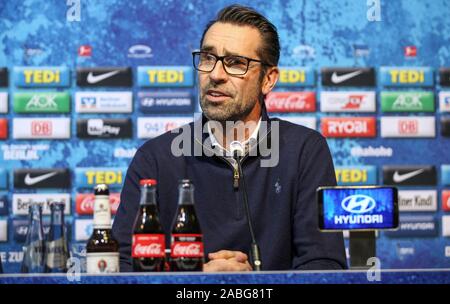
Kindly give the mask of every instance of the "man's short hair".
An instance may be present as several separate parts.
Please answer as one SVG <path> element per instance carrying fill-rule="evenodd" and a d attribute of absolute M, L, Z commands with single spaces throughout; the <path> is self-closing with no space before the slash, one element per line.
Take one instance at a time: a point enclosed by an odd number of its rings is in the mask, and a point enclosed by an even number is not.
<path fill-rule="evenodd" d="M 263 62 L 271 66 L 277 66 L 280 55 L 280 46 L 279 39 L 276 27 L 266 18 L 252 8 L 235 4 L 224 8 L 219 12 L 215 19 L 208 23 L 202 35 L 200 46 L 200 48 L 203 44 L 204 37 L 206 33 L 212 25 L 218 22 L 227 23 L 235 25 L 250 26 L 256 28 L 260 32 L 262 39 L 262 44 L 261 48 L 257 50 L 257 54 Z"/>

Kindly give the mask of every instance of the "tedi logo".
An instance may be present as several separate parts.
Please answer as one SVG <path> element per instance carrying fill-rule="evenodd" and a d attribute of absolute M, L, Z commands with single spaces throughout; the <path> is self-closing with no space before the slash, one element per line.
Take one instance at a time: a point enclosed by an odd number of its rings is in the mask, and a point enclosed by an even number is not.
<path fill-rule="evenodd" d="M 348 212 L 352 213 L 356 213 L 359 214 L 369 212 L 375 208 L 376 207 L 376 203 L 374 199 L 373 198 L 366 195 L 352 195 L 347 197 L 341 202 L 341 204 L 342 208 Z"/>

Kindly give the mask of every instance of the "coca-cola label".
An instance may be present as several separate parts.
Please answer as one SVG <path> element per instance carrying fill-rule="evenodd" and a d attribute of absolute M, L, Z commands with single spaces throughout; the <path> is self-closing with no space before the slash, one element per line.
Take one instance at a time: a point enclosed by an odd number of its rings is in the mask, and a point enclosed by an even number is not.
<path fill-rule="evenodd" d="M 316 111 L 316 96 L 314 92 L 270 92 L 266 98 L 266 106 L 268 112 L 312 112 Z"/>
<path fill-rule="evenodd" d="M 77 194 L 76 199 L 76 210 L 77 214 L 82 215 L 89 215 L 93 214 L 94 204 L 95 195 L 93 194 L 87 193 L 85 194 Z M 120 203 L 120 193 L 110 193 L 109 199 L 111 211 L 112 214 L 116 214 L 118 208 Z"/>
<path fill-rule="evenodd" d="M 93 274 L 115 273 L 119 272 L 119 252 L 102 252 L 98 253 L 86 253 L 86 259 L 87 273 Z"/>
<path fill-rule="evenodd" d="M 164 234 L 134 234 L 132 240 L 132 258 L 159 258 L 165 256 L 165 238 Z"/>
<path fill-rule="evenodd" d="M 200 258 L 204 256 L 203 236 L 200 234 L 172 234 L 171 251 L 171 257 L 174 258 L 184 257 L 195 258 Z"/>

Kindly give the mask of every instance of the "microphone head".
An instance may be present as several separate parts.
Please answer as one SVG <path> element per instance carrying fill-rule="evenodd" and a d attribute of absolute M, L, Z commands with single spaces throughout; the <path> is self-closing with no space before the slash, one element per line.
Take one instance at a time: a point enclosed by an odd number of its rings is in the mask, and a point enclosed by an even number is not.
<path fill-rule="evenodd" d="M 238 141 L 232 141 L 230 144 L 230 150 L 234 158 L 235 157 L 242 157 L 244 154 L 244 149 L 242 143 Z"/>

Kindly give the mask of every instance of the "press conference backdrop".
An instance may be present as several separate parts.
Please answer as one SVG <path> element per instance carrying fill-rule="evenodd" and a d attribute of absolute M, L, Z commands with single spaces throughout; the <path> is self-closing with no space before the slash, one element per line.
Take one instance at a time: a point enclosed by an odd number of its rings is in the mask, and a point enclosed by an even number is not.
<path fill-rule="evenodd" d="M 29 1 L 3 1 L 0 5 L 0 242 L 0 251 L 6 272 L 19 272 L 27 227 L 27 207 L 30 201 L 44 202 L 54 199 L 66 201 L 66 219 L 71 250 L 75 257 L 83 257 L 85 243 L 92 230 L 92 187 L 97 183 L 108 183 L 112 190 L 111 202 L 114 212 L 119 204 L 119 195 L 128 165 L 137 148 L 148 139 L 192 120 L 194 112 L 199 112 L 195 73 L 192 67 L 191 51 L 197 48 L 204 26 L 228 1 L 82 1 Z M 326 136 L 333 155 L 337 178 L 341 185 L 390 184 L 400 188 L 400 230 L 378 233 L 378 252 L 382 268 L 437 268 L 450 266 L 450 35 L 450 2 L 443 0 L 386 1 L 344 0 L 315 1 L 289 0 L 284 1 L 243 1 L 261 11 L 278 27 L 281 41 L 280 80 L 275 91 L 267 97 L 267 107 L 271 114 L 320 131 Z M 49 215 L 49 208 L 45 205 L 44 214 Z"/>

